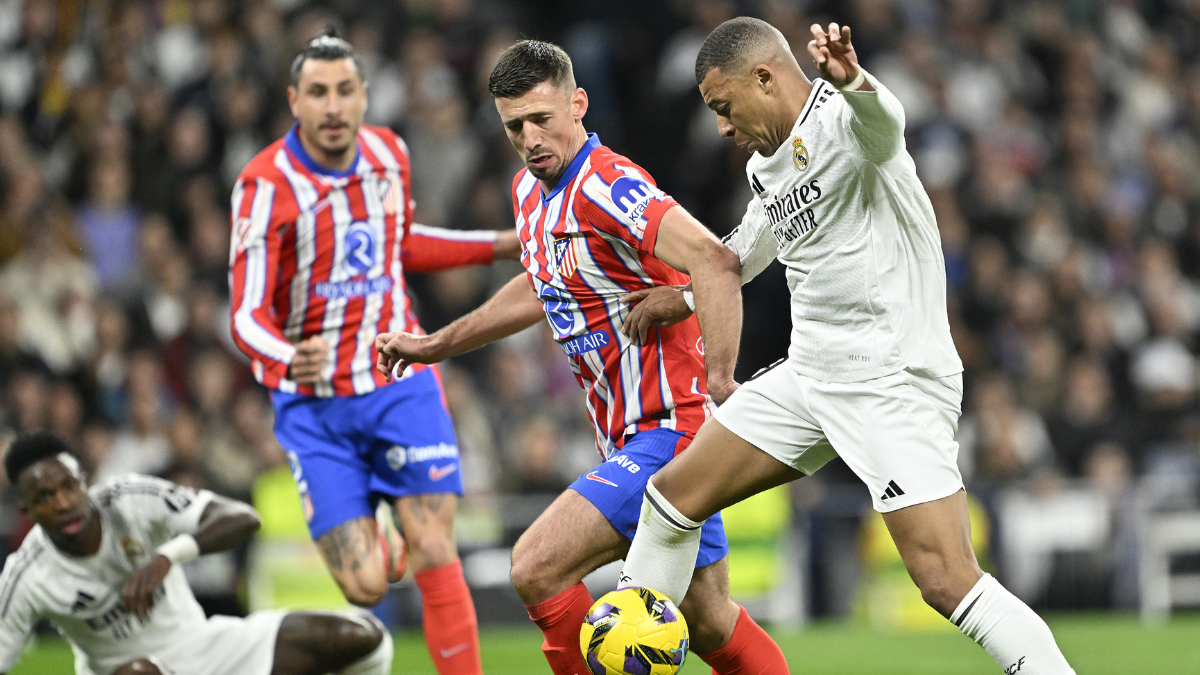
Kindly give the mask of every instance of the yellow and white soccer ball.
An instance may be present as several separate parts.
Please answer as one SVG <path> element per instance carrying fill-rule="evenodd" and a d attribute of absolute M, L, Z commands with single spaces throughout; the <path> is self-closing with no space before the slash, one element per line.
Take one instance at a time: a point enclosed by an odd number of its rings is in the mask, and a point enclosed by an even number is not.
<path fill-rule="evenodd" d="M 582 625 L 580 643 L 584 659 L 592 675 L 674 675 L 683 664 L 689 648 L 689 632 L 683 616 L 669 598 L 652 590 L 644 588 L 625 588 L 606 594 L 592 606 Z"/>

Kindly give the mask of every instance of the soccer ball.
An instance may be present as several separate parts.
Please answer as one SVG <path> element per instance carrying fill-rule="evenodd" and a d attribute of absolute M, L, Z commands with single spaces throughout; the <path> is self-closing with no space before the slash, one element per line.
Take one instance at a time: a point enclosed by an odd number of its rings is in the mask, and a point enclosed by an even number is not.
<path fill-rule="evenodd" d="M 580 643 L 584 659 L 592 675 L 674 675 L 680 669 L 688 652 L 689 634 L 686 622 L 676 606 L 665 596 L 647 588 L 625 588 L 604 595 L 592 606 L 582 625 Z"/>

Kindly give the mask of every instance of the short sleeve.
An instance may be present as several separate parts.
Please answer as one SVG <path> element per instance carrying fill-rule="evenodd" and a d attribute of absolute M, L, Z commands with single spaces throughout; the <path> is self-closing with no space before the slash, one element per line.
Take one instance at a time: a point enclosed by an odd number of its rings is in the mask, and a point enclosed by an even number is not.
<path fill-rule="evenodd" d="M 20 657 L 24 644 L 40 617 L 30 601 L 22 582 L 28 570 L 21 565 L 21 556 L 13 555 L 5 566 L 4 572 L 0 579 L 0 672 L 9 672 L 16 664 Z"/>
<path fill-rule="evenodd" d="M 585 179 L 575 203 L 581 221 L 586 221 L 599 231 L 619 238 L 634 248 L 648 255 L 653 255 L 662 216 L 677 204 L 675 200 L 658 188 L 651 178 L 637 168 L 617 163 L 601 171 L 594 172 Z"/>
<path fill-rule="evenodd" d="M 98 498 L 102 503 L 106 501 L 125 512 L 130 522 L 141 524 L 148 532 L 152 541 L 160 543 L 180 534 L 192 534 L 197 528 L 204 511 L 215 495 L 207 490 L 198 490 L 153 477 L 137 475 L 130 475 L 115 480 L 101 487 Z"/>
<path fill-rule="evenodd" d="M 758 198 L 753 198 L 749 203 L 742 221 L 723 241 L 724 245 L 738 255 L 742 265 L 741 280 L 742 284 L 747 283 L 763 271 L 777 256 L 777 246 Z"/>

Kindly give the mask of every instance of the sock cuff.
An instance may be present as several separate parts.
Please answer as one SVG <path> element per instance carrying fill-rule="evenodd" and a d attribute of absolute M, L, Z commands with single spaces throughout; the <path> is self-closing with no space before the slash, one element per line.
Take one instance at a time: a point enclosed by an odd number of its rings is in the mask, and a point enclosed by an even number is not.
<path fill-rule="evenodd" d="M 585 584 L 580 582 L 549 599 L 531 606 L 526 607 L 530 619 L 541 626 L 541 622 L 554 622 L 570 613 L 569 610 L 582 600 L 586 600 L 588 607 L 592 605 L 592 598 Z"/>
<path fill-rule="evenodd" d="M 453 600 L 464 593 L 469 594 L 460 559 L 447 564 L 414 573 L 414 580 L 426 601 Z"/>
<path fill-rule="evenodd" d="M 646 483 L 645 498 L 655 512 L 670 526 L 680 531 L 698 530 L 704 522 L 696 522 L 686 517 L 675 508 L 658 490 L 650 479 Z"/>
<path fill-rule="evenodd" d="M 998 583 L 992 575 L 985 573 L 983 575 L 966 595 L 951 615 L 949 620 L 961 629 L 974 608 L 985 592 Z"/>

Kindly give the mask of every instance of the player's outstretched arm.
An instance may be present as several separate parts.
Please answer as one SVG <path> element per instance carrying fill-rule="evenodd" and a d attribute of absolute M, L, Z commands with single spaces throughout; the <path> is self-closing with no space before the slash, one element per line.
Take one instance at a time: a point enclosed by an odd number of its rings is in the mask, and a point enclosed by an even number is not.
<path fill-rule="evenodd" d="M 182 534 L 161 547 L 154 557 L 130 577 L 122 592 L 122 601 L 125 608 L 143 620 L 147 618 L 155 600 L 155 595 L 173 564 L 186 561 L 200 555 L 233 549 L 248 540 L 260 527 L 260 520 L 251 506 L 216 496 L 206 505 L 195 532 Z"/>
<path fill-rule="evenodd" d="M 882 86 L 859 66 L 856 53 L 851 43 L 850 28 L 831 23 L 827 33 L 818 23 L 810 27 L 814 39 L 808 43 L 808 50 L 823 78 L 840 89 L 852 113 L 849 122 L 850 132 L 868 160 L 874 163 L 882 163 L 894 157 L 904 146 L 904 121 L 903 108 L 893 94 Z"/>
<path fill-rule="evenodd" d="M 483 305 L 431 335 L 417 335 L 409 333 L 384 333 L 377 336 L 375 346 L 378 353 L 377 368 L 390 382 L 394 372 L 401 372 L 413 363 L 436 363 L 455 355 L 470 351 L 523 330 L 536 323 L 544 317 L 544 309 L 524 273 L 513 278 Z"/>
<path fill-rule="evenodd" d="M 741 282 L 741 262 L 738 255 L 723 245 L 712 233 L 680 206 L 675 206 L 662 215 L 653 255 L 672 267 L 691 276 L 696 309 L 704 342 L 706 373 L 709 393 L 717 403 L 723 403 L 737 387 L 733 377 L 741 332 L 742 308 L 740 288 Z"/>
<path fill-rule="evenodd" d="M 413 223 L 409 229 L 402 243 L 402 260 L 405 271 L 421 273 L 433 272 L 465 266 L 490 264 L 497 260 L 518 258 L 521 251 L 515 229 L 501 232 L 489 230 L 456 230 Z"/>

